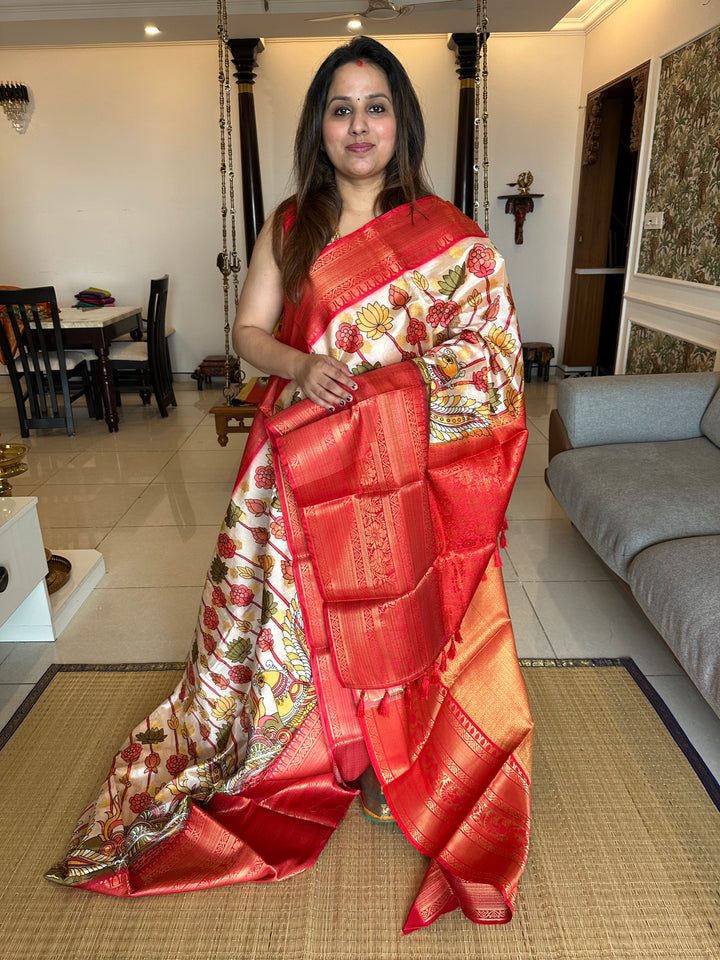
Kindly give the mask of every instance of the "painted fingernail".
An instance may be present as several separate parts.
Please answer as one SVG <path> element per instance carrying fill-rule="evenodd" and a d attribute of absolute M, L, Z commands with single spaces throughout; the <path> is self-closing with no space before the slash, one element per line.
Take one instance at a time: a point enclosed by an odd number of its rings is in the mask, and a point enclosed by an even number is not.
<path fill-rule="evenodd" d="M 344 406 L 345 404 L 345 400 L 342 400 L 338 402 L 340 406 Z"/>
<path fill-rule="evenodd" d="M 334 412 L 335 407 L 331 406 L 327 408 L 329 412 Z"/>
<path fill-rule="evenodd" d="M 352 401 L 352 396 L 347 396 L 346 400 L 348 403 Z"/>
<path fill-rule="evenodd" d="M 357 389 L 357 383 L 353 383 L 351 386 L 352 389 L 355 390 Z"/>

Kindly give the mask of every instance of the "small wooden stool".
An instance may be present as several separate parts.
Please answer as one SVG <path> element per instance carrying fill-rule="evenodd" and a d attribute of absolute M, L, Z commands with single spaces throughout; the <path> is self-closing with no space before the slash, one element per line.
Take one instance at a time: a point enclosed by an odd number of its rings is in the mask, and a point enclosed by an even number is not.
<path fill-rule="evenodd" d="M 214 417 L 218 442 L 222 448 L 228 444 L 228 434 L 241 433 L 249 433 L 257 410 L 264 397 L 268 382 L 268 376 L 263 376 L 252 378 L 240 388 L 236 397 L 230 404 L 215 406 L 209 410 Z M 238 421 L 238 425 L 230 426 L 230 420 Z"/>
<path fill-rule="evenodd" d="M 210 409 L 210 413 L 214 415 L 218 442 L 223 448 L 228 442 L 228 434 L 241 433 L 249 433 L 257 408 L 255 404 L 216 406 Z M 240 421 L 237 426 L 230 426 L 230 420 Z"/>
<path fill-rule="evenodd" d="M 522 345 L 525 376 L 525 381 L 530 384 L 532 377 L 532 367 L 535 363 L 538 368 L 538 378 L 542 373 L 544 382 L 548 382 L 549 378 L 550 362 L 554 356 L 554 349 L 551 344 L 544 342 L 527 342 Z"/>
<path fill-rule="evenodd" d="M 211 355 L 204 359 L 191 375 L 192 378 L 197 380 L 197 386 L 198 390 L 203 390 L 203 383 L 211 385 L 212 377 L 220 377 L 225 378 L 226 370 L 226 364 L 225 357 L 220 355 Z M 230 373 L 231 381 L 238 364 L 237 358 L 231 356 L 230 361 Z"/>

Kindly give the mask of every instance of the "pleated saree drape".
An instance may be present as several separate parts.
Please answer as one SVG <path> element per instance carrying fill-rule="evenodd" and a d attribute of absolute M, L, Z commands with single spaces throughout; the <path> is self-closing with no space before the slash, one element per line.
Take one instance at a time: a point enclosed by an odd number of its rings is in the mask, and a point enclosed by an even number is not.
<path fill-rule="evenodd" d="M 432 197 L 392 211 L 325 249 L 312 270 L 312 283 L 299 305 L 286 304 L 280 338 L 299 349 L 333 354 L 348 364 L 358 380 L 353 402 L 332 415 L 301 397 L 296 384 L 273 379 L 250 435 L 204 590 L 195 637 L 184 675 L 171 695 L 133 731 L 116 756 L 100 796 L 81 817 L 66 859 L 47 875 L 53 880 L 115 895 L 162 893 L 244 881 L 283 879 L 312 865 L 356 794 L 355 779 L 372 763 L 397 822 L 410 841 L 430 859 L 427 873 L 404 927 L 407 933 L 458 907 L 475 922 L 495 923 L 510 920 L 528 849 L 532 726 L 497 562 L 497 541 L 526 442 L 519 335 L 502 259 L 476 225 L 449 204 Z"/>

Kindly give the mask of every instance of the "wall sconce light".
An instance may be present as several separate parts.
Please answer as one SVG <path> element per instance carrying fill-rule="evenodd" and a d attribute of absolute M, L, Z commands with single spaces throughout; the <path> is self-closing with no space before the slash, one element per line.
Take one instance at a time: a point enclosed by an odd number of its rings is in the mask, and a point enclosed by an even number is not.
<path fill-rule="evenodd" d="M 29 105 L 29 97 L 27 87 L 23 84 L 15 82 L 0 82 L 0 100 L 5 114 L 17 131 L 21 133 L 24 128 Z"/>
<path fill-rule="evenodd" d="M 515 222 L 515 244 L 522 244 L 524 240 L 523 228 L 526 215 L 534 210 L 534 198 L 540 198 L 545 194 L 530 193 L 530 188 L 534 179 L 531 171 L 520 173 L 515 181 L 507 186 L 517 186 L 519 193 L 510 195 L 502 195 L 497 198 L 506 200 L 505 212 L 514 216 Z"/>

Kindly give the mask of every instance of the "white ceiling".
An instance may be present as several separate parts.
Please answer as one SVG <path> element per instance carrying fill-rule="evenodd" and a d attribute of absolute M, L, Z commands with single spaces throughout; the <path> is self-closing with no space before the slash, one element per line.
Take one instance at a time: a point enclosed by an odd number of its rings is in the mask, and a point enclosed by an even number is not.
<path fill-rule="evenodd" d="M 11 0 L 0 0 L 0 46 L 193 41 L 217 39 L 217 0 Z M 233 37 L 336 37 L 350 34 L 343 19 L 311 22 L 311 18 L 363 13 L 369 0 L 227 0 L 229 35 Z M 562 25 L 566 27 L 585 28 L 591 20 L 624 0 L 507 0 L 488 0 L 490 33 L 548 31 L 571 12 Z M 425 34 L 471 32 L 475 29 L 476 0 L 414 0 L 414 9 L 395 19 L 365 21 L 364 32 L 372 35 Z M 162 31 L 156 39 L 148 40 L 143 28 L 152 22 Z M 403 0 L 393 0 L 399 6 Z"/>

